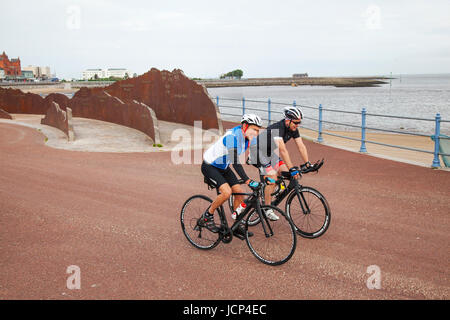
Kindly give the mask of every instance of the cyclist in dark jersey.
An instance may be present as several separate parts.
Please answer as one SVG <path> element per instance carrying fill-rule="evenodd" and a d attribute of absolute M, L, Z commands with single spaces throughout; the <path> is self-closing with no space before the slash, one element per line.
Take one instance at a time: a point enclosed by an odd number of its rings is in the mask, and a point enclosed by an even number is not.
<path fill-rule="evenodd" d="M 284 171 L 290 171 L 292 176 L 298 177 L 299 173 L 293 163 L 285 145 L 292 137 L 307 168 L 312 164 L 309 161 L 307 150 L 299 133 L 298 128 L 303 117 L 301 111 L 295 107 L 286 107 L 284 110 L 284 119 L 274 123 L 261 132 L 258 137 L 252 140 L 250 150 L 250 163 L 258 167 L 261 175 L 276 179 L 279 172 Z M 265 193 L 265 202 L 271 204 L 271 198 L 275 185 L 271 184 L 266 186 Z M 266 211 L 266 215 L 272 220 L 278 220 L 278 217 L 271 211 Z"/>

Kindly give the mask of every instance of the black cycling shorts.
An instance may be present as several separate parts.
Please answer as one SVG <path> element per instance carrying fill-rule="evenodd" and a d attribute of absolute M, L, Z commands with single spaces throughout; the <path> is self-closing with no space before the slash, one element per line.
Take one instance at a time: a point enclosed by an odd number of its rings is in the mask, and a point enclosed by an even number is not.
<path fill-rule="evenodd" d="M 203 174 L 206 178 L 208 178 L 217 184 L 217 188 L 218 188 L 225 183 L 229 183 L 230 187 L 234 185 L 239 184 L 239 182 L 236 176 L 232 170 L 230 166 L 228 166 L 228 168 L 224 170 L 218 168 L 205 162 L 203 162 L 201 168 L 201 170 Z"/>

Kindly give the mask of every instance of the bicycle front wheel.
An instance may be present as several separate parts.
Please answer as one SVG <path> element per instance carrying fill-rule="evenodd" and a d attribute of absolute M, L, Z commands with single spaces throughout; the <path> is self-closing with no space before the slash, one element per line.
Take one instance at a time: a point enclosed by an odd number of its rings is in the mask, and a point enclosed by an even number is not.
<path fill-rule="evenodd" d="M 181 226 L 184 234 L 190 243 L 197 248 L 205 250 L 211 249 L 217 246 L 221 239 L 220 233 L 214 233 L 208 230 L 207 228 L 199 226 L 199 222 L 203 214 L 212 203 L 211 199 L 203 195 L 194 195 L 185 202 L 182 208 L 180 216 Z M 218 218 L 218 214 L 215 213 L 216 219 Z"/>
<path fill-rule="evenodd" d="M 252 226 L 247 223 L 246 226 L 246 241 L 249 248 L 256 258 L 262 262 L 269 265 L 280 265 L 288 261 L 295 252 L 297 241 L 295 229 L 292 223 L 281 209 L 271 205 L 261 205 L 261 214 L 263 215 L 266 210 L 271 209 L 280 217 L 277 221 L 272 221 L 263 217 L 259 219 L 259 223 Z M 252 232 L 253 236 L 249 237 L 248 232 Z"/>
<path fill-rule="evenodd" d="M 330 225 L 331 217 L 331 212 L 328 203 L 323 195 L 315 189 L 310 187 L 302 187 L 299 191 L 300 198 L 295 191 L 295 190 L 290 193 L 286 202 L 286 213 L 293 223 L 297 231 L 302 237 L 309 238 L 315 238 L 319 237 L 325 233 Z"/>

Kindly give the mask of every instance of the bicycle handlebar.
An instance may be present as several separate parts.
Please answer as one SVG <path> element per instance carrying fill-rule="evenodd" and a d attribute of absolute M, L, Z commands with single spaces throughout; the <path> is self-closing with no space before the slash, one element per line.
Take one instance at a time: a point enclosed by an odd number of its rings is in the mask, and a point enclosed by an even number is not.
<path fill-rule="evenodd" d="M 324 163 L 324 159 L 316 161 L 313 165 L 312 164 L 309 168 L 303 165 L 302 164 L 298 170 L 300 174 L 303 174 L 312 172 L 317 171 L 322 167 Z M 279 179 L 273 182 L 269 180 L 266 180 L 268 177 L 263 181 L 260 183 L 265 185 L 268 184 L 268 181 L 272 183 L 279 183 L 284 179 L 289 180 L 292 178 L 291 173 L 286 171 L 282 171 L 280 176 Z M 242 179 L 238 179 L 238 183 L 241 184 L 245 184 L 245 181 Z"/>
<path fill-rule="evenodd" d="M 324 159 L 320 160 L 319 160 L 312 165 L 308 167 L 304 166 L 306 165 L 301 165 L 299 170 L 297 171 L 301 174 L 317 171 L 322 167 L 324 163 Z M 292 178 L 291 174 L 290 172 L 283 171 L 281 174 L 280 178 L 282 179 L 286 179 L 287 180 Z"/>

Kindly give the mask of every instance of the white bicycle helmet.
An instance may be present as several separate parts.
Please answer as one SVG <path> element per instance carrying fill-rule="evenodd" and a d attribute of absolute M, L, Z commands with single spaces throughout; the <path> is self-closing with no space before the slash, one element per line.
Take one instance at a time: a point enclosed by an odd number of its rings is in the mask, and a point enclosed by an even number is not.
<path fill-rule="evenodd" d="M 300 120 L 304 117 L 303 116 L 301 112 L 298 108 L 291 106 L 284 108 L 284 112 L 285 118 L 292 120 Z"/>
<path fill-rule="evenodd" d="M 259 127 L 262 127 L 262 123 L 261 119 L 258 115 L 254 114 L 244 114 L 241 120 L 241 123 L 246 123 L 250 125 L 255 125 Z"/>

